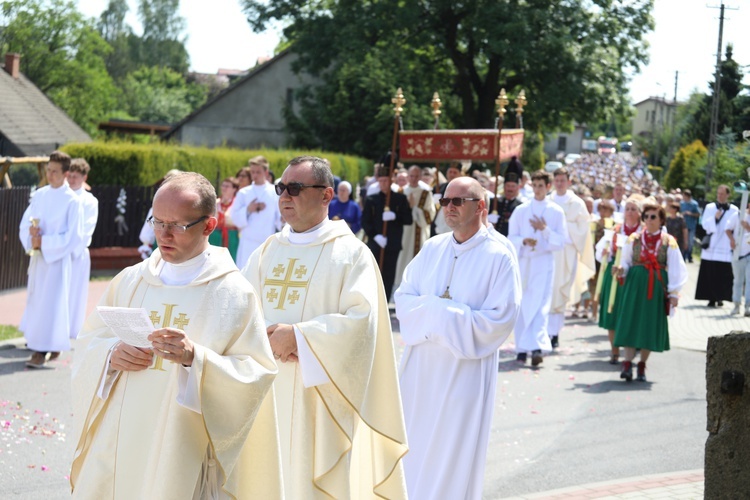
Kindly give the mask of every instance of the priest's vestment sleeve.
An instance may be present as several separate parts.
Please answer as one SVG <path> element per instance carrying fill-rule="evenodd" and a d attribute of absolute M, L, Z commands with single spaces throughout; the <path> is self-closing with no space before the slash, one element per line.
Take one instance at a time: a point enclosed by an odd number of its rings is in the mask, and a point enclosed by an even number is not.
<path fill-rule="evenodd" d="M 178 403 L 182 368 L 167 361 L 157 370 L 161 358 L 156 358 L 150 369 L 137 372 L 121 372 L 106 399 L 96 396 L 99 385 L 108 368 L 106 362 L 110 350 L 119 341 L 95 311 L 88 318 L 79 338 L 73 373 L 76 448 L 71 475 L 74 497 L 93 498 L 97 495 L 115 496 L 127 481 L 138 483 L 140 490 L 156 498 L 190 498 L 199 482 L 201 467 L 216 464 L 218 485 L 224 498 L 280 498 L 282 494 L 276 423 L 273 405 L 264 403 L 277 369 L 268 342 L 259 302 L 253 289 L 236 269 L 229 253 L 222 248 L 212 248 L 211 266 L 190 285 L 171 287 L 162 285 L 155 270 L 160 254 L 158 250 L 147 260 L 122 272 L 112 280 L 99 305 L 154 308 L 155 329 L 165 326 L 168 316 L 180 306 L 186 306 L 179 320 L 195 348 L 191 374 L 199 379 L 199 414 Z M 127 473 L 135 464 L 119 461 L 129 439 L 138 444 L 129 456 L 146 465 L 142 477 L 130 478 Z M 144 435 L 125 435 L 123 431 L 135 414 L 149 412 L 149 428 Z M 156 408 L 137 404 L 152 387 L 164 394 Z"/>
<path fill-rule="evenodd" d="M 434 245 L 424 247 L 407 268 L 403 281 L 397 293 L 397 310 L 403 340 L 408 345 L 415 345 L 427 341 L 435 342 L 450 350 L 457 359 L 477 359 L 486 357 L 496 351 L 512 332 L 518 312 L 521 295 L 520 278 L 512 256 L 506 249 L 494 251 L 505 255 L 495 261 L 479 259 L 462 273 L 458 279 L 473 282 L 479 274 L 487 273 L 493 277 L 486 294 L 480 298 L 478 307 L 425 293 L 419 283 L 430 281 L 429 277 L 436 258 Z M 499 247 L 500 243 L 492 242 Z"/>

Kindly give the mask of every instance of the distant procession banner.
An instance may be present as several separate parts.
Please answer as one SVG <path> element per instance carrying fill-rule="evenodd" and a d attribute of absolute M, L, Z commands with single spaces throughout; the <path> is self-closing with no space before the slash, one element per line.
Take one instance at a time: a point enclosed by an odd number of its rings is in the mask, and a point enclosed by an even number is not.
<path fill-rule="evenodd" d="M 426 162 L 435 162 L 459 160 L 484 161 L 493 161 L 497 158 L 499 137 L 498 130 L 476 129 L 478 130 L 414 130 L 400 131 L 400 157 L 401 161 Z M 520 156 L 522 150 L 524 133 L 524 129 L 502 129 L 501 161 L 509 159 L 513 156 Z"/>

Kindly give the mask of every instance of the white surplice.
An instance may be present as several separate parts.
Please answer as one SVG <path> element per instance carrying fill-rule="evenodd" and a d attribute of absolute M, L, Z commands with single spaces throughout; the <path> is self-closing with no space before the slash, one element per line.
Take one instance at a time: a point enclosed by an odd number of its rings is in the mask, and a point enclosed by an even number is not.
<path fill-rule="evenodd" d="M 237 268 L 241 269 L 245 266 L 251 254 L 270 236 L 281 228 L 281 219 L 278 205 L 279 199 L 275 192 L 275 188 L 273 184 L 267 182 L 262 185 L 252 184 L 241 189 L 237 193 L 229 213 L 230 218 L 239 231 L 239 242 L 236 259 Z M 265 209 L 248 213 L 247 208 L 254 201 L 260 203 L 265 203 Z"/>
<path fill-rule="evenodd" d="M 20 222 L 19 236 L 25 250 L 31 249 L 30 222 L 31 217 L 39 219 L 42 237 L 41 254 L 30 258 L 26 306 L 19 328 L 24 334 L 29 349 L 44 352 L 70 351 L 70 340 L 77 332 L 71 332 L 71 299 L 70 294 L 74 253 L 80 248 L 83 238 L 83 212 L 79 197 L 64 183 L 59 189 L 48 185 L 36 191 Z"/>
<path fill-rule="evenodd" d="M 717 224 L 716 217 L 717 210 L 716 203 L 709 203 L 705 208 L 701 219 L 701 223 L 707 234 L 711 234 L 710 246 L 706 249 L 702 249 L 701 254 L 701 260 L 724 262 L 732 262 L 732 252 L 729 237 L 726 233 L 729 221 L 738 215 L 739 209 L 734 205 L 730 204 L 729 209 Z"/>
<path fill-rule="evenodd" d="M 407 346 L 401 361 L 400 378 L 410 452 L 404 459 L 407 487 L 410 499 L 481 499 L 486 453 L 494 404 L 498 357 L 497 350 L 511 333 L 519 310 L 521 294 L 519 273 L 512 253 L 483 227 L 463 244 L 457 244 L 452 232 L 431 238 L 407 267 L 401 285 L 395 294 L 396 313 L 400 323 L 402 337 Z M 441 298 L 448 286 L 449 298 Z"/>
<path fill-rule="evenodd" d="M 558 205 L 545 198 L 541 201 L 534 199 L 515 209 L 510 218 L 508 237 L 517 249 L 523 293 L 521 308 L 514 331 L 517 353 L 537 350 L 551 350 L 551 344 L 547 331 L 554 276 L 554 252 L 561 251 L 568 236 L 564 212 Z M 535 230 L 530 223 L 534 216 L 544 219 L 547 227 L 542 231 Z M 532 238 L 537 240 L 536 247 L 523 246 L 524 238 Z"/>
<path fill-rule="evenodd" d="M 567 236 L 566 243 L 561 251 L 555 253 L 555 267 L 548 333 L 550 337 L 557 336 L 564 325 L 564 314 L 566 305 L 578 303 L 588 280 L 595 274 L 595 262 L 590 227 L 590 217 L 584 201 L 569 190 L 562 196 L 554 193 L 548 198 L 563 209 L 566 219 Z"/>
<path fill-rule="evenodd" d="M 70 334 L 71 338 L 75 339 L 84 322 L 86 312 L 91 265 L 89 249 L 98 218 L 98 199 L 82 187 L 73 191 L 79 196 L 83 212 L 83 233 L 81 244 L 73 254 L 72 263 L 70 298 L 71 311 L 70 316 L 71 325 Z"/>

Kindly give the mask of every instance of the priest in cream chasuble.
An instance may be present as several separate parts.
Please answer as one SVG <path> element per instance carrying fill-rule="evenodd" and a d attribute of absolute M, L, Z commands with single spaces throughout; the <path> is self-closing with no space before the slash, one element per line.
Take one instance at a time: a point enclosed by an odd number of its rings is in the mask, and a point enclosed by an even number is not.
<path fill-rule="evenodd" d="M 402 498 L 406 496 L 401 460 L 407 449 L 388 308 L 379 271 L 371 251 L 353 235 L 345 222 L 327 220 L 327 206 L 333 196 L 333 179 L 326 161 L 313 157 L 302 157 L 291 160 L 277 188 L 283 188 L 279 202 L 282 216 L 288 224 L 253 253 L 243 273 L 258 291 L 274 354 L 279 360 L 279 373 L 274 384 L 275 404 L 278 416 L 285 495 L 297 500 L 317 498 Z M 289 335 L 291 348 L 277 339 Z"/>
<path fill-rule="evenodd" d="M 276 371 L 256 293 L 238 271 L 227 249 L 208 246 L 208 236 L 216 223 L 209 208 L 173 216 L 174 207 L 184 208 L 182 196 L 193 191 L 188 187 L 203 181 L 209 195 L 214 189 L 200 174 L 184 173 L 163 184 L 154 199 L 154 216 L 162 224 L 154 224 L 159 247 L 148 259 L 119 273 L 112 281 L 99 305 L 145 309 L 154 326 L 152 349 L 138 349 L 119 340 L 95 310 L 87 319 L 76 347 L 73 376 L 76 448 L 70 478 L 74 498 L 96 499 L 175 498 L 279 498 L 283 497 L 274 407 L 263 404 Z M 123 352 L 146 360 L 137 367 L 126 364 Z M 167 331 L 184 340 L 180 343 L 168 344 L 160 335 Z M 201 220 L 191 228 L 186 222 Z"/>

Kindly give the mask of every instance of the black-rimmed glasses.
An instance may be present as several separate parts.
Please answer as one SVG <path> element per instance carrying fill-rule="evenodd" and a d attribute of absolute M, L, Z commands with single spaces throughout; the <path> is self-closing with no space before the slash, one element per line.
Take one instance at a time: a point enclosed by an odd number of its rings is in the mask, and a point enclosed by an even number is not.
<path fill-rule="evenodd" d="M 196 220 L 185 225 L 180 225 L 172 223 L 166 223 L 155 219 L 152 215 L 147 221 L 152 227 L 155 231 L 162 232 L 169 230 L 173 234 L 181 234 L 186 232 L 190 228 L 209 218 L 208 216 L 203 216 Z"/>
<path fill-rule="evenodd" d="M 444 197 L 439 200 L 440 205 L 443 207 L 447 207 L 452 202 L 454 206 L 458 207 L 462 206 L 466 201 L 479 201 L 479 198 L 460 198 L 462 197 L 446 198 Z"/>
<path fill-rule="evenodd" d="M 300 196 L 302 189 L 309 188 L 321 188 L 325 189 L 329 186 L 322 185 L 307 185 L 297 182 L 293 182 L 286 184 L 280 182 L 275 185 L 275 190 L 277 195 L 281 196 L 285 189 L 291 197 Z"/>
<path fill-rule="evenodd" d="M 659 218 L 658 214 L 644 214 L 643 216 L 643 220 L 655 220 L 655 219 Z"/>

